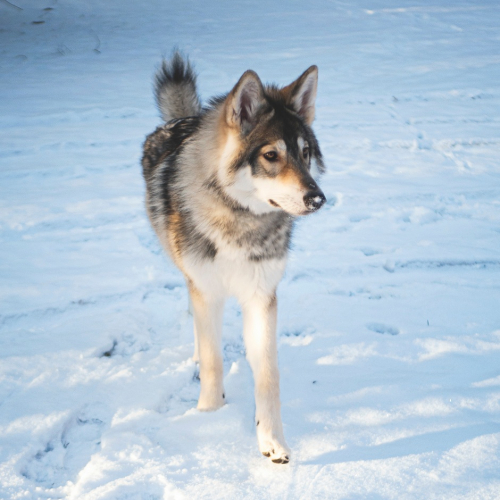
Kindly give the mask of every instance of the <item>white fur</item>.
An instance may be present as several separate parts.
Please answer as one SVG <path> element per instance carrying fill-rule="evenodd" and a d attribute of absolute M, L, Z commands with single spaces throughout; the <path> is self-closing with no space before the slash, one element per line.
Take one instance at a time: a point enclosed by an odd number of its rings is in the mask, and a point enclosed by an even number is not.
<path fill-rule="evenodd" d="M 226 187 L 226 192 L 243 206 L 250 209 L 255 214 L 261 214 L 273 211 L 280 210 L 279 208 L 272 206 L 266 198 L 261 195 L 259 197 L 258 186 L 256 180 L 251 173 L 251 167 L 247 166 L 238 171 L 232 184 Z"/>
<path fill-rule="evenodd" d="M 239 138 L 239 134 L 233 130 L 229 130 L 227 133 L 226 139 L 220 158 L 218 172 L 220 178 L 224 179 L 227 174 L 228 167 L 236 157 L 240 149 L 241 142 Z"/>
<path fill-rule="evenodd" d="M 233 252 L 222 247 L 213 261 L 186 258 L 183 262 L 185 272 L 196 285 L 196 292 L 191 291 L 195 328 L 195 358 L 199 355 L 201 389 L 198 404 L 198 410 L 215 410 L 224 404 L 223 369 L 221 350 L 222 312 L 224 301 L 229 296 L 236 296 L 242 306 L 244 321 L 244 337 L 248 360 L 254 374 L 257 430 L 259 448 L 262 453 L 268 455 L 274 460 L 282 459 L 286 456 L 290 457 L 290 451 L 284 438 L 281 420 L 279 394 L 279 375 L 277 357 L 276 332 L 276 307 L 275 290 L 282 277 L 286 264 L 286 259 L 275 259 L 258 262 L 252 262 L 245 258 L 236 258 Z"/>
<path fill-rule="evenodd" d="M 287 154 L 286 153 L 287 150 L 285 141 L 280 139 L 281 140 L 276 141 L 275 144 L 276 148 L 283 153 Z"/>
<path fill-rule="evenodd" d="M 287 184 L 277 181 L 272 178 L 253 178 L 253 183 L 255 187 L 255 197 L 256 197 L 263 201 L 273 200 L 275 202 L 285 211 L 293 215 L 302 215 L 308 211 L 304 201 L 305 190 L 301 189 L 295 184 Z"/>
<path fill-rule="evenodd" d="M 305 120 L 309 126 L 313 123 L 315 116 L 315 102 L 317 93 L 318 77 L 318 72 L 317 67 L 313 66 L 304 73 L 299 80 L 300 84 L 297 88 L 292 99 L 292 105 Z"/>

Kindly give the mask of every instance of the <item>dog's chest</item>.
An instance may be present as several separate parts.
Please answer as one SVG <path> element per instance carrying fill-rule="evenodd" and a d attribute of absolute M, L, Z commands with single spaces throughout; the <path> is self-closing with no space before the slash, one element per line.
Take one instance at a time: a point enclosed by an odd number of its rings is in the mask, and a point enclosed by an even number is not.
<path fill-rule="evenodd" d="M 240 254 L 239 256 L 229 253 L 218 253 L 213 260 L 195 258 L 195 254 L 189 254 L 184 257 L 183 268 L 186 274 L 203 293 L 211 297 L 220 297 L 235 296 L 244 301 L 258 293 L 268 296 L 273 295 L 283 275 L 286 265 L 286 258 L 262 260 L 257 262 L 249 260 Z"/>
<path fill-rule="evenodd" d="M 280 259 L 286 257 L 290 241 L 293 221 L 287 214 L 274 212 L 257 216 L 247 212 L 233 212 L 224 216 L 216 214 L 210 214 L 208 218 L 210 238 L 214 243 L 219 253 L 223 255 L 234 255 L 243 256 L 250 261 L 257 262 L 272 259 Z"/>

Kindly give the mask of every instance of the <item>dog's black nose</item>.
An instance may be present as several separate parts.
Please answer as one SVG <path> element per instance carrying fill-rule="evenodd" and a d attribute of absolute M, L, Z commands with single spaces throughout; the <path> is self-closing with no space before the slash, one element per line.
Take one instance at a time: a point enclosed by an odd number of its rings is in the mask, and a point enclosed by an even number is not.
<path fill-rule="evenodd" d="M 304 197 L 304 203 L 309 211 L 316 211 L 321 208 L 326 201 L 326 199 L 322 191 L 318 189 L 318 190 L 308 192 Z"/>

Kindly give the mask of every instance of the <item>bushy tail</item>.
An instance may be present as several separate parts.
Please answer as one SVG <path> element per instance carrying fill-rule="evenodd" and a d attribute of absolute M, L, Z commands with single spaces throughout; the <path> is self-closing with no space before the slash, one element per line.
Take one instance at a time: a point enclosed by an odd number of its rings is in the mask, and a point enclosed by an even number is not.
<path fill-rule="evenodd" d="M 175 119 L 191 116 L 195 116 L 199 114 L 201 110 L 201 105 L 196 86 L 196 75 L 191 65 L 188 60 L 183 58 L 178 51 L 175 51 L 169 61 L 163 60 L 160 68 L 156 74 L 155 81 L 155 93 L 156 101 L 162 117 L 166 122 Z"/>

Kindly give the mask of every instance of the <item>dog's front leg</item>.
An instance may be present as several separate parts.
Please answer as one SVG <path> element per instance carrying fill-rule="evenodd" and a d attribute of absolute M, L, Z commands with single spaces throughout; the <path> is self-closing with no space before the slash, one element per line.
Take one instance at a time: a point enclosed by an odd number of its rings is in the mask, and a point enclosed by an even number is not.
<path fill-rule="evenodd" d="M 223 363 L 221 351 L 221 338 L 223 311 L 224 300 L 220 298 L 212 298 L 201 293 L 194 285 L 190 285 L 190 295 L 192 301 L 196 340 L 200 364 L 200 381 L 201 389 L 197 407 L 201 411 L 210 411 L 215 410 L 223 406 L 225 398 L 223 384 Z"/>
<path fill-rule="evenodd" d="M 242 304 L 244 316 L 244 335 L 248 359 L 254 375 L 255 385 L 256 419 L 258 443 L 260 451 L 266 456 L 271 457 L 272 461 L 278 463 L 287 463 L 291 454 L 284 438 L 281 418 L 279 392 L 279 376 L 277 354 L 276 323 L 277 309 L 277 302 L 276 295 L 270 296 L 255 296 Z"/>

